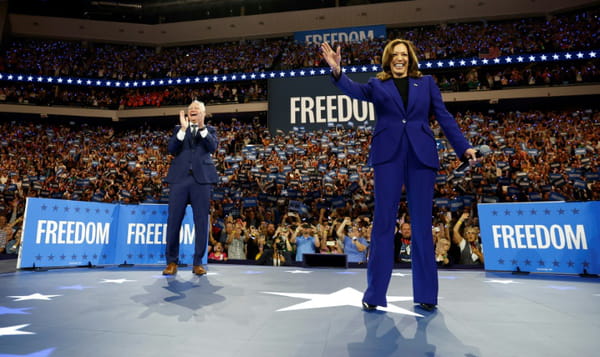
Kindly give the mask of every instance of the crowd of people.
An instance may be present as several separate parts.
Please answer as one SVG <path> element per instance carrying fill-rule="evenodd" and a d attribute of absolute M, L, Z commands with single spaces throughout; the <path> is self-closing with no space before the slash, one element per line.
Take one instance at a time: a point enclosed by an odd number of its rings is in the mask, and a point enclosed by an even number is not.
<path fill-rule="evenodd" d="M 94 78 L 116 81 L 174 78 L 186 76 L 223 74 L 326 66 L 319 55 L 318 44 L 296 43 L 293 38 L 264 39 L 181 47 L 152 48 L 139 46 L 83 42 L 16 38 L 5 44 L 0 59 L 0 72 L 18 74 Z M 598 49 L 598 25 L 596 20 L 598 9 L 590 9 L 546 18 L 529 18 L 500 21 L 486 21 L 403 28 L 388 28 L 388 38 L 405 38 L 415 42 L 422 60 L 477 57 L 492 58 L 507 54 L 581 50 Z M 92 88 L 84 86 L 43 84 L 27 82 L 5 82 L 0 85 L 0 102 L 45 105 L 63 105 L 118 109 L 175 105 L 184 105 L 194 98 L 207 103 L 242 103 L 267 100 L 267 80 L 252 81 L 181 86 L 148 87 L 135 89 L 115 88 Z M 566 63 L 522 64 L 486 66 L 454 70 L 423 70 L 435 76 L 442 91 L 484 90 L 520 86 L 559 85 L 599 82 L 600 74 L 595 61 L 584 61 Z M 352 43 L 340 43 L 347 65 L 380 64 L 380 52 L 388 39 L 377 38 L 372 40 Z"/>
<path fill-rule="evenodd" d="M 260 71 L 282 68 L 286 69 L 326 66 L 319 55 L 319 44 L 296 43 L 293 38 L 246 40 L 232 42 L 192 46 L 155 48 L 130 45 L 123 45 L 68 41 L 60 41 L 29 39 L 14 39 L 5 46 L 0 64 L 0 72 L 51 76 L 99 78 L 115 80 L 139 80 L 143 79 Z M 435 59 L 494 56 L 517 53 L 535 53 L 552 51 L 585 50 L 598 48 L 597 8 L 545 18 L 539 17 L 497 21 L 485 21 L 402 28 L 388 28 L 388 38 L 405 38 L 415 43 L 423 60 Z M 343 57 L 349 59 L 347 65 L 376 63 L 387 40 L 382 38 L 355 43 L 341 43 Z"/>
<path fill-rule="evenodd" d="M 261 264 L 286 265 L 297 263 L 303 253 L 347 253 L 351 263 L 363 264 L 367 258 L 373 208 L 373 170 L 365 164 L 372 134 L 369 127 L 336 126 L 313 132 L 296 131 L 271 135 L 263 121 L 213 122 L 221 142 L 214 156 L 221 177 L 213 192 L 211 204 L 210 260 L 248 260 Z M 474 146 L 487 145 L 491 151 L 478 166 L 463 174 L 453 172 L 460 162 L 433 121 L 441 164 L 435 185 L 433 233 L 438 264 L 483 264 L 479 238 L 476 203 L 553 200 L 579 201 L 600 199 L 599 161 L 600 143 L 600 112 L 580 108 L 568 111 L 455 112 L 455 118 Z M 101 202 L 144 203 L 167 203 L 167 185 L 164 181 L 169 160 L 166 148 L 172 125 L 147 123 L 136 128 L 76 122 L 67 124 L 45 121 L 17 121 L 4 118 L 0 123 L 3 134 L 0 146 L 0 253 L 15 253 L 20 242 L 25 198 L 38 197 Z M 118 80 L 133 80 L 324 66 L 316 45 L 299 44 L 288 38 L 156 49 L 138 46 L 16 38 L 2 46 L 0 72 L 37 75 L 72 76 Z M 404 37 L 416 43 L 422 59 L 481 57 L 491 58 L 505 54 L 598 49 L 598 8 L 552 17 L 388 29 L 388 38 Z M 0 102 L 42 105 L 62 105 L 120 109 L 154 106 L 186 106 L 192 98 L 208 103 L 241 103 L 267 100 L 267 81 L 253 81 L 129 89 L 7 82 L 0 83 Z M 595 61 L 577 61 L 493 66 L 431 72 L 442 91 L 483 90 L 520 86 L 573 84 L 599 82 L 600 74 Z M 388 39 L 376 39 L 369 41 L 341 44 L 345 65 L 379 64 L 379 55 Z M 405 200 L 401 201 L 394 258 L 397 264 L 410 263 L 410 218 Z"/>
<path fill-rule="evenodd" d="M 218 243 L 230 259 L 248 259 L 270 264 L 274 262 L 272 249 L 263 255 L 265 247 L 277 246 L 275 233 L 287 228 L 288 237 L 281 247 L 290 253 L 283 256 L 288 263 L 293 264 L 299 233 L 315 238 L 310 249 L 316 252 L 344 252 L 350 250 L 346 237 L 363 238 L 368 242 L 373 203 L 372 169 L 365 164 L 370 140 L 370 127 L 336 126 L 313 132 L 295 131 L 271 135 L 263 121 L 248 122 L 232 121 L 211 122 L 216 127 L 221 142 L 214 156 L 221 177 L 213 192 L 211 205 L 212 215 L 211 247 Z M 432 126 L 437 139 L 441 165 L 436 182 L 434 204 L 434 228 L 450 242 L 450 252 L 454 251 L 461 241 L 453 229 L 455 222 L 466 213 L 460 232 L 469 227 L 478 228 L 476 203 L 557 200 L 575 201 L 600 200 L 599 160 L 600 144 L 600 111 L 583 109 L 575 111 L 546 111 L 482 113 L 474 112 L 456 113 L 455 118 L 474 146 L 488 145 L 491 152 L 475 167 L 463 174 L 453 172 L 460 163 L 436 124 Z M 5 134 L 0 144 L 0 211 L 9 225 L 22 217 L 26 196 L 101 202 L 144 203 L 166 203 L 168 198 L 164 180 L 169 161 L 166 148 L 172 127 L 163 122 L 155 127 L 150 123 L 135 129 L 75 122 L 62 124 L 40 121 L 2 121 L 0 129 Z M 347 217 L 353 222 L 345 226 L 361 228 L 354 232 L 337 230 Z M 399 212 L 409 221 L 406 203 L 402 201 Z M 461 256 L 454 254 L 447 264 L 458 264 Z M 236 239 L 241 240 L 233 254 L 229 251 Z M 16 237 L 13 233 L 4 235 L 7 242 Z M 9 228 L 14 231 L 21 226 L 17 222 Z M 458 233 L 466 240 L 470 234 Z"/>

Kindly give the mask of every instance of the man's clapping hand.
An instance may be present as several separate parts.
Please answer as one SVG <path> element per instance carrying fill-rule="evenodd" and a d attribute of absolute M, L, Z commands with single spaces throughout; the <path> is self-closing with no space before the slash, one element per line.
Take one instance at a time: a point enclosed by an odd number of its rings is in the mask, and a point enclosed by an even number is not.
<path fill-rule="evenodd" d="M 187 129 L 189 125 L 189 122 L 185 114 L 185 110 L 181 110 L 179 114 L 179 116 L 181 128 L 180 130 L 185 132 Z"/>

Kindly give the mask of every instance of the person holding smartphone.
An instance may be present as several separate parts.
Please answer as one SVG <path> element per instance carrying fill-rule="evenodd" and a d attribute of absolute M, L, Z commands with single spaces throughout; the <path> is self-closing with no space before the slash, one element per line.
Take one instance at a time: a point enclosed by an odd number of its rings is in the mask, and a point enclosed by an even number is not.
<path fill-rule="evenodd" d="M 320 242 L 319 238 L 315 235 L 313 227 L 309 224 L 305 223 L 296 228 L 296 230 L 292 232 L 291 243 L 296 246 L 296 262 L 303 262 L 303 256 L 305 253 L 310 254 L 316 253 L 320 246 Z"/>
<path fill-rule="evenodd" d="M 320 247 L 320 253 L 325 254 L 343 254 L 343 241 L 337 239 L 333 234 L 331 222 L 328 220 L 323 223 L 318 225 L 318 234 L 320 238 L 321 242 Z"/>
<path fill-rule="evenodd" d="M 343 240 L 344 251 L 347 256 L 348 262 L 353 263 L 364 263 L 367 259 L 367 250 L 369 246 L 369 243 L 366 237 L 367 228 L 360 226 L 357 222 L 354 225 L 350 217 L 345 217 L 342 223 L 338 228 L 336 233 L 339 239 Z"/>
<path fill-rule="evenodd" d="M 204 103 L 195 100 L 187 107 L 187 116 L 183 109 L 179 114 L 179 123 L 169 141 L 168 146 L 168 152 L 173 156 L 166 178 L 170 188 L 166 237 L 166 257 L 167 267 L 163 270 L 163 275 L 171 275 L 176 274 L 179 261 L 180 230 L 187 205 L 191 203 L 193 215 L 195 238 L 195 248 L 193 258 L 193 273 L 197 275 L 203 275 L 207 273 L 201 263 L 206 251 L 208 235 L 210 196 L 212 185 L 218 182 L 218 174 L 211 154 L 217 150 L 218 141 L 215 128 L 205 124 L 206 111 Z"/>

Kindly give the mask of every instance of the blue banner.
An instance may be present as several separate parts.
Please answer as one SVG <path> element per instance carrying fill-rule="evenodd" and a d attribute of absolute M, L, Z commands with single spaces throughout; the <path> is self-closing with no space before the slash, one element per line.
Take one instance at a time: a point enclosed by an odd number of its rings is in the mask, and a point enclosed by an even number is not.
<path fill-rule="evenodd" d="M 344 197 L 342 196 L 337 196 L 332 199 L 332 207 L 335 208 L 340 208 L 344 207 L 346 203 Z"/>
<path fill-rule="evenodd" d="M 166 264 L 165 256 L 167 211 L 167 204 L 149 204 L 131 205 L 34 198 L 28 198 L 24 221 L 22 246 L 17 265 L 18 268 L 46 267 L 67 267 L 95 265 L 115 265 L 124 263 L 141 265 Z M 193 264 L 194 240 L 195 236 L 191 206 L 187 206 L 180 235 L 180 263 Z M 203 263 L 207 261 L 206 254 Z"/>
<path fill-rule="evenodd" d="M 483 249 L 486 270 L 525 271 L 534 272 L 578 274 L 586 271 L 591 274 L 600 274 L 600 228 L 597 221 L 600 216 L 600 200 L 591 202 L 557 202 L 479 204 L 478 208 Z"/>
<path fill-rule="evenodd" d="M 309 212 L 309 208 L 304 203 L 300 201 L 290 200 L 288 206 L 289 211 L 294 211 L 302 215 L 307 215 Z"/>
<path fill-rule="evenodd" d="M 244 208 L 249 207 L 257 207 L 258 203 L 258 201 L 257 197 L 246 197 L 242 199 L 242 204 Z"/>
<path fill-rule="evenodd" d="M 386 38 L 386 27 L 382 25 L 373 26 L 353 27 L 329 29 L 313 31 L 303 31 L 294 33 L 294 40 L 299 43 L 312 44 L 310 43 L 320 44 L 324 42 L 327 42 L 331 44 L 342 42 L 359 42 L 372 40 L 378 38 Z"/>
<path fill-rule="evenodd" d="M 442 197 L 440 198 L 434 198 L 434 204 L 439 208 L 447 208 L 450 203 L 450 200 L 447 198 Z"/>

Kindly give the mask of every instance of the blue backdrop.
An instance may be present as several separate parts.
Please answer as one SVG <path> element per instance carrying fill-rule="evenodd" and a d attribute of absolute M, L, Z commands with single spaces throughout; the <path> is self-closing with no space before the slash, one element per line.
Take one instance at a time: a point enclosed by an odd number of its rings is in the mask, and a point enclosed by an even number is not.
<path fill-rule="evenodd" d="M 555 202 L 478 204 L 478 208 L 485 266 L 486 270 L 498 270 L 515 271 L 518 267 L 521 271 L 557 273 L 571 273 L 578 274 L 586 271 L 591 274 L 600 274 L 600 231 L 598 223 L 600 219 L 600 201 L 592 202 Z"/>
<path fill-rule="evenodd" d="M 35 198 L 27 198 L 22 244 L 17 266 L 19 268 L 46 267 L 63 267 L 89 265 L 115 265 L 124 263 L 144 265 L 166 264 L 165 256 L 167 209 L 167 204 L 150 204 L 130 205 Z M 180 263 L 192 264 L 194 245 L 194 230 L 191 207 L 188 205 L 181 230 Z M 206 253 L 202 263 L 208 262 Z"/>

